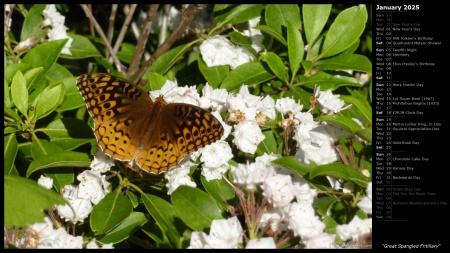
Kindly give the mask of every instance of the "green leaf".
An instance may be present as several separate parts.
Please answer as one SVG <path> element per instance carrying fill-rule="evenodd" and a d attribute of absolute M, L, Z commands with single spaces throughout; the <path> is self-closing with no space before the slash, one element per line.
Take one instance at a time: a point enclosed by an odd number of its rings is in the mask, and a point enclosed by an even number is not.
<path fill-rule="evenodd" d="M 74 183 L 75 177 L 74 173 L 74 169 L 70 167 L 51 167 L 53 168 L 48 168 L 44 170 L 44 174 L 48 177 L 53 179 L 53 185 L 58 192 L 67 185 L 72 184 Z"/>
<path fill-rule="evenodd" d="M 26 16 L 24 21 L 23 22 L 23 23 L 20 40 L 22 42 L 33 36 L 36 36 L 36 33 L 41 29 L 42 21 L 43 23 L 43 18 L 42 14 L 44 9 L 46 8 L 46 4 L 34 4 Z"/>
<path fill-rule="evenodd" d="M 257 17 L 261 16 L 261 13 L 265 6 L 260 4 L 240 4 L 235 7 L 226 13 L 224 16 L 217 19 L 216 22 L 221 22 L 219 26 L 220 27 L 227 26 L 225 25 L 232 24 L 237 24 L 242 23 Z"/>
<path fill-rule="evenodd" d="M 59 40 L 46 42 L 38 45 L 30 50 L 25 56 L 22 61 L 24 63 L 28 63 L 34 68 L 43 67 L 44 70 L 36 76 L 35 83 L 41 83 L 42 79 L 46 74 L 59 57 L 60 53 L 64 47 L 68 39 L 62 39 L 64 40 Z"/>
<path fill-rule="evenodd" d="M 68 78 L 59 79 L 59 81 L 63 83 L 65 87 L 65 94 L 63 102 L 60 105 L 56 110 L 57 112 L 61 112 L 73 110 L 86 105 L 85 104 L 85 103 L 78 89 L 77 89 L 76 85 L 72 85 L 75 83 L 76 78 L 72 76 Z M 57 65 L 56 63 L 54 66 Z"/>
<path fill-rule="evenodd" d="M 52 153 L 52 156 L 40 157 L 38 158 L 31 163 L 27 171 L 27 178 L 35 171 L 47 168 L 56 167 L 89 167 L 92 161 L 87 154 L 78 152 L 70 151 L 62 151 L 60 152 Z"/>
<path fill-rule="evenodd" d="M 104 234 L 120 224 L 130 215 L 133 207 L 130 201 L 127 197 L 123 196 L 120 190 L 117 190 L 106 195 L 98 204 L 93 207 L 90 218 L 90 224 L 92 231 L 96 232 L 96 234 Z"/>
<path fill-rule="evenodd" d="M 268 130 L 262 132 L 265 137 L 263 141 L 262 142 L 258 144 L 257 151 L 257 155 L 262 155 L 265 153 L 269 154 L 272 153 L 277 153 L 277 143 L 275 139 L 274 132 L 273 134 L 272 130 Z"/>
<path fill-rule="evenodd" d="M 259 62 L 249 62 L 241 65 L 231 71 L 225 78 L 219 88 L 223 88 L 230 92 L 238 91 L 241 86 L 245 84 L 245 85 L 249 85 L 258 84 L 266 81 L 271 79 L 275 76 L 269 72 L 266 67 Z"/>
<path fill-rule="evenodd" d="M 120 223 L 117 227 L 113 229 L 104 236 L 98 240 L 103 243 L 111 243 L 116 244 L 123 241 L 131 236 L 138 230 L 146 223 L 148 222 L 147 218 L 146 218 L 144 213 L 140 212 L 131 212 L 131 214 Z"/>
<path fill-rule="evenodd" d="M 339 54 L 341 55 L 324 60 L 317 61 L 316 64 L 318 66 L 323 70 L 353 70 L 363 72 L 372 73 L 372 64 L 366 56 L 354 54 Z"/>
<path fill-rule="evenodd" d="M 289 46 L 288 45 L 284 37 L 278 33 L 277 32 L 277 31 L 272 28 L 268 26 L 263 25 L 259 25 L 253 28 L 258 29 L 265 33 L 269 35 L 280 42 L 285 46 Z"/>
<path fill-rule="evenodd" d="M 61 148 L 46 140 L 43 140 L 36 138 L 31 142 L 31 152 L 34 159 L 52 154 L 53 153 L 64 151 Z"/>
<path fill-rule="evenodd" d="M 179 231 L 185 231 L 178 229 L 175 223 L 179 219 L 176 214 L 172 205 L 166 201 L 156 196 L 148 194 L 142 194 L 142 200 L 149 214 L 153 217 L 163 233 L 170 241 L 173 247 L 181 248 L 180 240 L 181 235 Z"/>
<path fill-rule="evenodd" d="M 329 73 L 327 72 L 320 71 L 312 76 L 308 77 L 304 76 L 300 76 L 300 80 L 303 86 L 313 89 L 316 84 L 319 85 L 321 90 L 334 90 L 342 86 L 361 87 L 361 84 L 357 81 L 355 77 L 350 75 L 347 73 L 342 71 L 340 72 L 331 72 Z"/>
<path fill-rule="evenodd" d="M 308 173 L 309 173 L 313 166 L 302 163 L 300 163 L 296 157 L 292 156 L 286 156 L 272 161 L 272 163 L 280 165 L 290 169 L 294 171 L 298 174 L 303 177 Z"/>
<path fill-rule="evenodd" d="M 363 174 L 356 169 L 341 163 L 331 163 L 333 164 L 320 165 L 312 169 L 310 173 L 310 178 L 314 178 L 320 176 L 330 176 L 336 178 L 342 179 L 347 181 L 351 181 L 360 186 L 367 189 L 368 180 Z"/>
<path fill-rule="evenodd" d="M 14 161 L 16 157 L 18 149 L 18 143 L 15 134 L 10 134 L 6 136 L 4 136 L 4 175 L 8 175 L 13 174 L 14 166 Z"/>
<path fill-rule="evenodd" d="M 335 126 L 343 129 L 351 133 L 353 133 L 357 131 L 362 129 L 362 127 L 357 123 L 353 120 L 351 118 L 339 115 L 324 115 L 319 117 L 318 117 L 314 120 L 320 121 L 324 121 L 329 123 Z"/>
<path fill-rule="evenodd" d="M 66 118 L 59 119 L 55 120 L 48 124 L 45 129 L 38 129 L 48 135 L 52 139 L 50 140 L 55 140 L 61 138 L 83 138 L 90 139 L 94 138 L 93 132 L 91 128 L 87 124 L 87 123 L 79 119 L 66 117 Z"/>
<path fill-rule="evenodd" d="M 212 197 L 199 189 L 183 185 L 175 190 L 172 194 L 172 202 L 174 206 L 174 209 L 177 214 L 184 222 L 187 225 L 194 230 L 200 231 L 206 228 L 209 228 L 211 224 L 213 219 L 223 219 L 222 212 L 220 208 Z"/>
<path fill-rule="evenodd" d="M 370 143 L 372 143 L 372 128 L 366 128 L 355 132 L 355 134 L 366 141 Z"/>
<path fill-rule="evenodd" d="M 141 230 L 149 237 L 154 241 L 155 247 L 155 248 L 162 249 L 160 248 L 165 248 L 169 249 L 174 248 L 171 244 L 167 237 L 161 229 L 154 219 L 150 219 L 142 228 Z"/>
<path fill-rule="evenodd" d="M 265 16 L 266 24 L 274 30 L 278 34 L 282 37 L 286 39 L 286 29 L 289 23 L 296 29 L 300 29 L 301 27 L 300 11 L 297 4 L 268 4 L 266 7 Z"/>
<path fill-rule="evenodd" d="M 284 64 L 280 57 L 274 53 L 272 52 L 266 52 L 265 54 L 261 54 L 274 74 L 281 80 L 286 83 L 287 81 L 286 69 Z"/>
<path fill-rule="evenodd" d="M 44 221 L 44 215 L 43 210 L 50 208 L 57 204 L 67 204 L 66 200 L 59 194 L 53 191 L 47 189 L 41 186 L 32 180 L 10 175 L 4 175 L 4 226 L 9 227 L 16 226 L 21 227 Z"/>
<path fill-rule="evenodd" d="M 101 57 L 102 55 L 94 45 L 87 37 L 72 33 L 67 33 L 68 36 L 73 39 L 71 44 L 70 51 L 72 55 L 61 55 L 65 58 L 74 59 L 78 59 L 92 57 Z"/>
<path fill-rule="evenodd" d="M 321 33 L 325 25 L 328 20 L 331 10 L 332 4 L 303 4 L 302 8 L 304 26 L 305 34 L 308 45 L 313 45 Z"/>
<path fill-rule="evenodd" d="M 338 54 L 346 49 L 352 45 L 354 41 L 358 40 L 365 28 L 365 24 L 368 18 L 366 6 L 364 5 L 360 5 L 358 6 L 352 7 L 345 10 L 340 13 L 339 14 L 331 25 L 329 30 L 326 35 L 324 43 L 322 47 L 321 58 L 327 57 Z"/>
<path fill-rule="evenodd" d="M 290 23 L 288 23 L 287 31 L 287 35 L 288 51 L 290 68 L 293 76 L 295 76 L 300 67 L 300 64 L 304 56 L 304 48 L 305 48 L 303 40 L 300 32 L 299 29 L 294 26 Z"/>
<path fill-rule="evenodd" d="M 36 105 L 35 111 L 35 115 L 36 119 L 39 119 L 44 117 L 48 115 L 55 110 L 58 105 L 61 104 L 64 98 L 64 86 L 63 84 L 59 84 L 52 87 L 52 86 L 47 87 L 41 94 L 38 98 L 39 98 Z"/>
<path fill-rule="evenodd" d="M 26 81 L 22 73 L 23 72 L 17 71 L 12 81 L 11 90 L 11 96 L 13 101 L 15 105 L 22 114 L 23 115 L 27 115 L 28 107 L 28 92 L 27 88 Z"/>
<path fill-rule="evenodd" d="M 368 121 L 371 126 L 372 122 L 372 109 L 367 100 L 359 94 L 360 93 L 350 91 L 352 95 L 348 96 L 340 96 L 340 99 L 344 100 L 345 102 L 350 103 L 357 107 Z"/>
<path fill-rule="evenodd" d="M 226 202 L 230 203 L 234 198 L 235 196 L 235 192 L 231 186 L 223 179 L 217 179 L 208 181 L 204 178 L 206 177 L 201 177 L 201 181 L 203 186 L 208 193 L 215 199 L 217 204 L 221 207 L 223 211 L 228 211 L 228 207 Z"/>
<path fill-rule="evenodd" d="M 227 65 L 222 66 L 208 67 L 201 57 L 198 60 L 198 66 L 200 71 L 205 78 L 208 82 L 213 88 L 218 88 L 220 84 L 228 74 L 229 72 L 229 66 Z"/>
<path fill-rule="evenodd" d="M 169 50 L 165 53 L 155 60 L 150 69 L 158 73 L 163 75 L 167 73 L 166 72 L 170 70 L 170 69 L 177 61 L 181 59 L 184 54 L 185 53 L 190 49 L 191 45 L 192 44 L 184 44 L 177 47 L 173 48 Z"/>
<path fill-rule="evenodd" d="M 34 68 L 24 73 L 24 78 L 26 79 L 27 89 L 30 90 L 33 88 L 35 83 L 33 82 L 35 81 L 38 74 L 43 71 L 43 68 L 41 67 L 37 68 Z"/>

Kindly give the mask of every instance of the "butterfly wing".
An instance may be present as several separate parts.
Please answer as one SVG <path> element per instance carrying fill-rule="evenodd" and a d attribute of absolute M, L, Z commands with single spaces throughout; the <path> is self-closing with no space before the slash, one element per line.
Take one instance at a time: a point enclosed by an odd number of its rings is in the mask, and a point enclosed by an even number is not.
<path fill-rule="evenodd" d="M 147 117 L 141 117 L 143 115 L 152 113 L 153 103 L 149 96 L 139 87 L 124 79 L 106 74 L 85 74 L 80 76 L 77 80 L 77 86 L 81 93 L 86 103 L 89 112 L 94 120 L 95 130 L 95 135 L 99 145 L 104 152 L 113 158 L 123 161 L 131 161 L 139 149 L 142 131 L 142 126 L 146 124 Z"/>
<path fill-rule="evenodd" d="M 162 106 L 159 110 L 156 119 L 157 124 L 147 143 L 143 147 L 136 158 L 136 163 L 144 170 L 150 173 L 158 174 L 166 171 L 179 163 L 184 156 L 220 139 L 224 132 L 222 125 L 211 113 L 199 107 L 188 104 L 176 103 L 172 103 Z M 162 97 L 159 97 L 154 103 L 163 103 Z"/>

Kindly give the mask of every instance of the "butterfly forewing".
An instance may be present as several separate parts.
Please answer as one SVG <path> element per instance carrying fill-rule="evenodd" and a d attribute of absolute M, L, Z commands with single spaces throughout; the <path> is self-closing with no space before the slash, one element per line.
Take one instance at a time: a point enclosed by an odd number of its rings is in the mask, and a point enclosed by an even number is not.
<path fill-rule="evenodd" d="M 87 105 L 88 110 L 95 123 L 95 135 L 102 150 L 111 157 L 123 161 L 130 161 L 134 159 L 137 165 L 143 170 L 150 173 L 158 174 L 166 171 L 179 163 L 184 156 L 220 139 L 223 134 L 224 130 L 220 122 L 209 112 L 201 108 L 188 104 L 176 103 L 165 105 L 161 95 L 154 103 L 144 90 L 124 79 L 104 74 L 84 74 L 77 79 L 77 85 Z"/>

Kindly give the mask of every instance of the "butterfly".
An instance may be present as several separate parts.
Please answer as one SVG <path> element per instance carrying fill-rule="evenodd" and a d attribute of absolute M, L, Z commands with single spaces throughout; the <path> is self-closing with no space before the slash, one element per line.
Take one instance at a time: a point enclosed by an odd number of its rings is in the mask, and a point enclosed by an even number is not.
<path fill-rule="evenodd" d="M 218 119 L 206 110 L 190 104 L 180 103 L 172 103 L 166 104 L 162 95 L 153 101 L 142 88 L 122 78 L 103 73 L 83 74 L 77 78 L 77 86 L 86 104 L 88 111 L 94 122 L 94 134 L 102 151 L 114 159 L 135 164 L 143 171 L 154 174 L 159 174 L 165 172 L 179 163 L 185 155 L 193 152 L 220 139 L 224 133 L 224 128 Z"/>

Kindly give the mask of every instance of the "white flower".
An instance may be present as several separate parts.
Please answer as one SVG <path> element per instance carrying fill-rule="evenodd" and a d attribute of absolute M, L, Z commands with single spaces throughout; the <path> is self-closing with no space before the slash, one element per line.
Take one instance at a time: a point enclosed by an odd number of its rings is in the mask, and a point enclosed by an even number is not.
<path fill-rule="evenodd" d="M 212 248 L 208 243 L 208 236 L 206 233 L 197 231 L 193 231 L 191 235 L 190 244 L 188 247 L 188 249 L 199 249 Z"/>
<path fill-rule="evenodd" d="M 370 218 L 368 219 L 362 220 L 357 216 L 355 216 L 349 224 L 339 225 L 336 228 L 336 233 L 343 241 L 351 239 L 353 240 L 357 240 L 362 236 L 364 236 L 372 232 L 372 219 Z"/>
<path fill-rule="evenodd" d="M 252 61 L 252 57 L 249 51 L 245 48 L 240 46 L 236 46 L 223 36 L 219 35 L 216 35 L 202 42 L 200 46 L 200 51 L 203 59 L 208 67 L 220 66 L 225 65 L 229 65 L 232 70 L 241 64 Z"/>
<path fill-rule="evenodd" d="M 315 210 L 311 204 L 301 202 L 299 203 L 295 202 L 290 205 L 289 214 L 289 228 L 293 230 L 295 236 L 299 236 L 306 241 L 309 237 L 310 238 L 314 237 L 323 233 L 325 226 L 319 219 L 315 214 Z"/>
<path fill-rule="evenodd" d="M 169 103 L 169 100 L 177 94 L 176 88 L 177 89 L 178 89 L 178 85 L 176 81 L 166 80 L 166 81 L 163 86 L 160 90 L 150 91 L 149 90 L 149 94 L 152 100 L 155 101 L 156 99 L 157 98 L 162 95 L 164 96 L 165 101 Z"/>
<path fill-rule="evenodd" d="M 266 138 L 262 133 L 256 121 L 252 120 L 247 120 L 240 123 L 234 126 L 234 131 L 233 135 L 234 135 L 233 143 L 236 144 L 237 148 L 246 153 L 255 154 L 256 150 L 258 144 Z"/>
<path fill-rule="evenodd" d="M 274 208 L 273 208 L 269 211 L 265 211 L 262 216 L 260 220 L 260 226 L 261 228 L 265 228 L 266 226 L 270 226 L 270 230 L 275 231 L 279 229 L 281 231 L 285 230 L 286 227 L 279 227 L 288 222 L 288 216 L 286 212 L 286 208 L 280 208 L 276 207 Z"/>
<path fill-rule="evenodd" d="M 262 162 L 251 163 L 246 165 L 238 164 L 237 167 L 232 166 L 231 171 L 233 178 L 233 182 L 240 186 L 244 187 L 248 190 L 254 190 L 257 186 L 262 185 L 263 182 L 276 174 L 272 166 L 267 166 Z"/>
<path fill-rule="evenodd" d="M 237 248 L 238 244 L 243 242 L 243 230 L 238 218 L 235 216 L 228 219 L 213 220 L 211 225 L 209 237 L 209 244 L 214 248 Z"/>
<path fill-rule="evenodd" d="M 90 200 L 84 199 L 78 197 L 78 190 L 79 190 L 78 186 L 71 185 L 67 185 L 62 189 L 63 197 L 68 200 L 69 204 L 63 205 L 57 205 L 58 214 L 67 221 L 71 221 L 74 225 L 77 222 L 83 222 L 85 218 L 89 215 L 93 208 Z"/>
<path fill-rule="evenodd" d="M 249 25 L 249 29 L 247 30 L 245 30 L 242 32 L 252 40 L 252 45 L 251 45 L 255 50 L 257 52 L 261 51 L 264 48 L 262 44 L 264 38 L 260 30 L 259 29 L 255 29 L 252 27 L 256 27 L 260 20 L 260 17 L 258 17 L 254 19 L 248 21 Z"/>
<path fill-rule="evenodd" d="M 326 114 L 337 113 L 341 110 L 344 105 L 344 101 L 343 101 L 339 99 L 340 95 L 333 95 L 333 93 L 329 90 L 325 91 L 321 91 L 317 88 L 319 95 L 317 99 L 317 100 L 320 106 L 322 112 Z"/>
<path fill-rule="evenodd" d="M 103 176 L 97 171 L 93 171 L 85 170 L 76 177 L 80 182 L 78 189 L 78 197 L 83 198 L 89 200 L 94 204 L 98 204 L 105 196 L 109 192 L 108 190 L 109 182 L 107 182 L 104 174 Z"/>
<path fill-rule="evenodd" d="M 249 240 L 245 248 L 248 249 L 276 249 L 276 245 L 272 237 L 265 237 L 261 238 L 256 238 Z"/>
<path fill-rule="evenodd" d="M 266 179 L 261 187 L 263 190 L 263 195 L 268 199 L 269 203 L 273 203 L 273 207 L 283 207 L 288 205 L 294 199 L 294 195 L 292 190 L 292 186 L 293 188 L 291 177 L 287 175 L 282 175 L 278 174 L 274 176 Z"/>
<path fill-rule="evenodd" d="M 304 181 L 302 182 L 293 182 L 293 188 L 292 190 L 298 203 L 305 203 L 313 204 L 313 202 L 317 194 L 317 190 L 310 185 L 306 180 L 302 179 Z"/>
<path fill-rule="evenodd" d="M 58 248 L 74 248 L 81 249 L 83 242 L 83 236 L 73 236 L 67 233 L 64 228 L 54 229 L 52 224 L 49 218 L 45 217 L 45 223 L 39 223 L 31 225 L 31 229 L 35 231 L 38 235 L 39 241 L 38 239 L 37 248 L 42 249 L 53 248 L 57 249 Z"/>
<path fill-rule="evenodd" d="M 372 214 L 372 182 L 370 182 L 367 187 L 366 192 L 367 190 L 367 196 L 363 197 L 357 204 L 364 212 L 368 214 Z"/>
<path fill-rule="evenodd" d="M 299 104 L 298 104 L 291 98 L 280 98 L 279 100 L 278 98 L 275 104 L 275 109 L 283 115 L 285 115 L 289 113 L 289 112 L 300 111 L 302 110 L 303 106 Z"/>
<path fill-rule="evenodd" d="M 227 99 L 229 94 L 227 90 L 225 89 L 212 89 L 212 87 L 207 83 L 206 83 L 202 90 L 203 95 L 200 100 L 201 100 L 201 107 L 205 109 L 207 108 L 211 108 L 215 111 L 222 112 L 226 110 Z"/>
<path fill-rule="evenodd" d="M 312 161 L 319 165 L 332 163 L 338 160 L 338 158 L 335 151 L 329 142 L 328 142 L 319 147 L 308 143 L 302 143 L 297 151 L 296 156 L 302 163 L 308 164 Z"/>
<path fill-rule="evenodd" d="M 322 233 L 321 234 L 313 237 L 308 238 L 308 240 L 303 240 L 302 242 L 305 246 L 306 249 L 317 249 L 332 248 L 336 248 L 335 239 L 335 234 Z"/>
<path fill-rule="evenodd" d="M 51 189 L 53 185 L 53 179 L 45 176 L 43 175 L 42 174 L 38 180 L 38 184 L 48 189 Z"/>
<path fill-rule="evenodd" d="M 49 41 L 64 39 L 70 39 L 66 43 L 61 53 L 71 55 L 70 49 L 73 39 L 68 36 L 66 32 L 68 28 L 64 26 L 65 17 L 58 12 L 54 4 L 49 4 L 51 5 L 47 5 L 42 14 L 44 17 L 43 26 L 48 26 L 49 24 L 52 28 L 48 33 Z"/>
<path fill-rule="evenodd" d="M 191 177 L 189 175 L 191 166 L 195 164 L 185 157 L 178 165 L 172 168 L 166 172 L 165 177 L 168 181 L 166 185 L 168 189 L 167 195 L 171 195 L 180 185 L 187 185 L 192 187 L 196 187 L 196 183 L 192 181 Z"/>
<path fill-rule="evenodd" d="M 105 244 L 99 246 L 98 243 L 95 238 L 90 241 L 89 242 L 86 246 L 86 249 L 113 249 L 114 247 L 113 248 L 113 243 Z"/>
<path fill-rule="evenodd" d="M 275 119 L 276 117 L 275 105 L 275 101 L 269 96 L 265 96 L 262 100 L 258 101 L 257 105 L 256 106 L 256 111 L 259 112 L 263 113 L 271 119 Z"/>
<path fill-rule="evenodd" d="M 219 248 L 232 248 L 236 249 L 239 243 L 242 243 L 243 239 L 243 230 L 239 221 L 236 216 L 228 219 L 213 220 L 211 225 L 209 237 L 206 233 L 196 231 L 192 232 L 191 237 L 189 249 L 212 248 L 218 249 Z"/>
<path fill-rule="evenodd" d="M 204 163 L 202 167 L 202 175 L 206 177 L 204 178 L 208 181 L 215 179 L 221 179 L 223 174 L 229 169 L 228 162 L 233 156 L 231 148 L 227 142 L 223 141 L 218 141 L 204 147 L 201 152 L 202 154 L 200 161 Z"/>
<path fill-rule="evenodd" d="M 93 160 L 90 165 L 92 171 L 99 171 L 100 173 L 104 173 L 110 170 L 111 168 L 114 164 L 114 159 L 109 156 L 100 149 L 102 148 L 98 148 L 97 151 L 96 155 L 95 155 Z"/>

